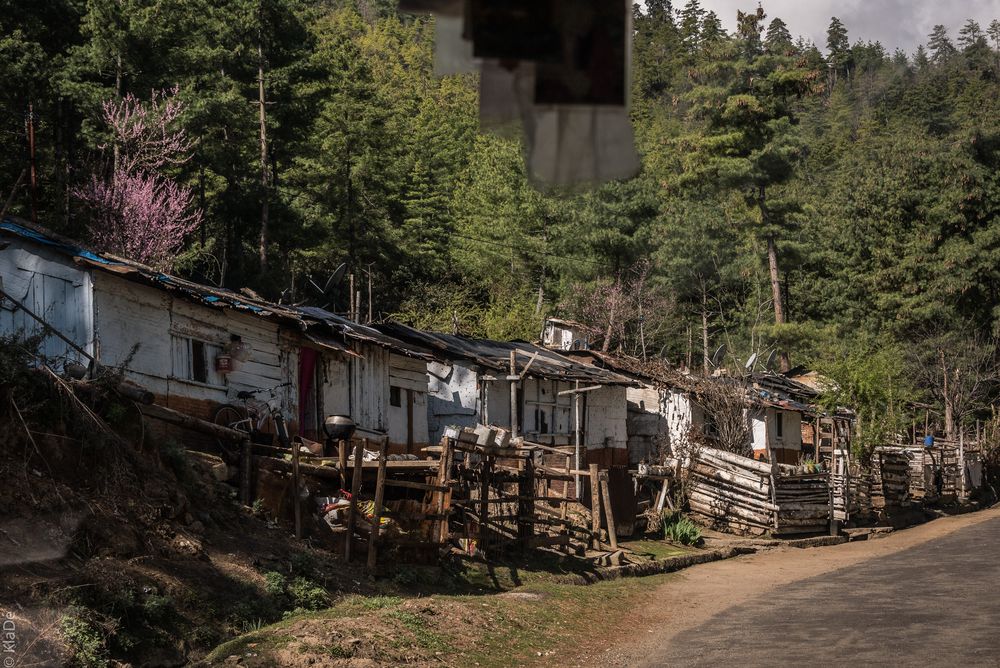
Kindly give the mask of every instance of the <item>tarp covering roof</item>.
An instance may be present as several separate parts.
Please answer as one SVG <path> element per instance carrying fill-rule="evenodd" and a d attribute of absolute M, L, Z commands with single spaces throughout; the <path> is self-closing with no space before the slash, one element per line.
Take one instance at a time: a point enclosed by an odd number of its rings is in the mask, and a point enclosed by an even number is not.
<path fill-rule="evenodd" d="M 614 372 L 577 362 L 555 352 L 524 341 L 502 342 L 420 330 L 394 322 L 374 326 L 381 332 L 432 351 L 438 359 L 447 361 L 466 360 L 486 369 L 510 373 L 510 351 L 515 352 L 519 372 L 523 372 L 526 364 L 534 357 L 527 375 L 533 377 L 554 380 L 579 381 L 584 383 L 602 385 L 635 385 L 634 381 Z"/>

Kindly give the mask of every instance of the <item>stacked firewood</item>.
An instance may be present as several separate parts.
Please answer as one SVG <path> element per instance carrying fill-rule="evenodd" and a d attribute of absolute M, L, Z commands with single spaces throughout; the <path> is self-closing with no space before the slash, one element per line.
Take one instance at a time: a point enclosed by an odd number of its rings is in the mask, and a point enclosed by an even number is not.
<path fill-rule="evenodd" d="M 796 474 L 794 468 L 768 464 L 713 448 L 701 448 L 693 458 L 689 468 L 688 500 L 692 511 L 703 518 L 714 528 L 746 534 L 760 535 L 768 532 L 778 534 L 822 532 L 828 528 L 830 502 L 828 473 Z"/>

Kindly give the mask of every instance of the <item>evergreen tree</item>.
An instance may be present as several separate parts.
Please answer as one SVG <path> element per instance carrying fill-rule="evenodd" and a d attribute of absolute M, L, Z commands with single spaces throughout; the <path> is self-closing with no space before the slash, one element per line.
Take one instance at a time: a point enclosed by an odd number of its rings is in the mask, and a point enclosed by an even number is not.
<path fill-rule="evenodd" d="M 701 6 L 699 0 L 689 0 L 679 14 L 679 25 L 680 37 L 684 45 L 689 52 L 695 52 L 698 48 L 701 42 L 701 32 L 705 11 Z"/>
<path fill-rule="evenodd" d="M 827 48 L 829 61 L 835 73 L 849 76 L 850 70 L 853 64 L 851 50 L 847 30 L 843 23 L 836 17 L 832 17 L 827 33 Z"/>
<path fill-rule="evenodd" d="M 792 36 L 788 29 L 787 25 L 781 18 L 774 18 L 769 25 L 764 42 L 765 47 L 769 52 L 776 53 L 786 53 L 794 48 Z"/>
<path fill-rule="evenodd" d="M 932 62 L 939 65 L 948 61 L 956 54 L 956 49 L 948 36 L 946 26 L 939 24 L 934 26 L 933 32 L 929 35 L 928 46 Z"/>

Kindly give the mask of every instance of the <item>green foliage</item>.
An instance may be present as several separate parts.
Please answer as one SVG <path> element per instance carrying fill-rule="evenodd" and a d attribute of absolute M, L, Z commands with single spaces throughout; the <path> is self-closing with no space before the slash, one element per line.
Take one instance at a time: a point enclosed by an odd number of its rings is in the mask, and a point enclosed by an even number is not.
<path fill-rule="evenodd" d="M 0 144 L 0 186 L 9 194 L 25 167 L 25 115 L 30 101 L 36 119 L 38 221 L 70 237 L 82 237 L 87 223 L 67 193 L 98 163 L 107 140 L 99 120 L 102 100 L 177 85 L 188 110 L 180 125 L 198 143 L 190 160 L 169 176 L 194 188 L 206 222 L 190 239 L 178 263 L 193 278 L 302 302 L 347 310 L 347 281 L 328 295 L 315 294 L 308 279 L 321 283 L 344 261 L 363 286 L 371 275 L 375 319 L 390 315 L 419 327 L 493 338 L 537 338 L 543 318 L 583 293 L 629 282 L 634 267 L 646 267 L 641 315 L 604 312 L 595 325 L 613 330 L 622 350 L 696 360 L 725 342 L 739 358 L 778 345 L 797 362 L 831 364 L 854 394 L 843 401 L 874 402 L 866 377 L 897 386 L 892 367 L 843 352 L 836 342 L 846 334 L 872 356 L 910 346 L 925 354 L 924 325 L 989 337 L 1000 330 L 1000 23 L 967 22 L 954 36 L 938 25 L 913 55 L 876 42 L 850 41 L 857 28 L 832 19 L 821 50 L 792 35 L 785 20 L 754 10 L 737 13 L 734 34 L 698 0 L 651 0 L 635 5 L 632 119 L 644 166 L 637 178 L 584 192 L 541 190 L 529 181 L 518 140 L 478 133 L 476 76 L 433 76 L 433 18 L 397 16 L 392 2 L 99 0 L 5 3 L 0 14 Z M 770 327 L 772 263 L 789 324 Z M 270 262 L 266 271 L 257 262 L 263 202 L 269 209 Z M 268 159 L 262 184 L 258 76 L 264 84 Z M 9 213 L 30 217 L 32 195 L 24 186 L 14 190 Z M 8 342 L 0 342 L 0 386 L 13 381 L 7 356 Z M 910 379 L 928 394 L 927 381 Z"/>
<path fill-rule="evenodd" d="M 688 546 L 695 545 L 701 540 L 702 533 L 701 528 L 679 511 L 664 511 L 663 516 L 663 535 L 665 539 L 673 542 Z"/>
<path fill-rule="evenodd" d="M 72 663 L 83 668 L 105 668 L 110 665 L 107 648 L 103 634 L 94 626 L 83 617 L 71 612 L 63 617 L 60 622 L 60 632 L 63 639 L 72 650 Z"/>
<path fill-rule="evenodd" d="M 287 584 L 287 592 L 290 597 L 295 609 L 316 610 L 322 609 L 329 606 L 330 602 L 329 596 L 324 588 L 309 580 L 303 577 L 297 577 Z"/>

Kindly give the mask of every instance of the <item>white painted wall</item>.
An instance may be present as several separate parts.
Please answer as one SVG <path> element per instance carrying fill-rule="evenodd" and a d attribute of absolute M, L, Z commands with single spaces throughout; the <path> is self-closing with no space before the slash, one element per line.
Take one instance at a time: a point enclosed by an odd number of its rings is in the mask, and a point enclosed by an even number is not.
<path fill-rule="evenodd" d="M 800 412 L 769 407 L 763 410 L 757 410 L 751 414 L 753 430 L 753 449 L 762 451 L 766 450 L 769 437 L 771 449 L 779 449 L 801 451 L 802 444 L 801 435 L 802 416 Z M 780 438 L 777 433 L 777 417 L 780 413 L 783 420 L 783 434 Z"/>
<path fill-rule="evenodd" d="M 473 366 L 459 363 L 445 364 L 431 361 L 427 366 L 428 383 L 427 404 L 427 413 L 429 436 L 430 441 L 434 443 L 439 442 L 447 426 L 475 427 L 483 409 L 478 380 L 478 372 Z M 493 415 L 493 407 L 491 403 L 486 408 L 489 415 Z M 501 424 L 494 420 L 493 424 Z"/>
<path fill-rule="evenodd" d="M 429 444 L 427 398 L 428 382 L 427 365 L 425 361 L 391 353 L 389 360 L 389 375 L 390 395 L 393 387 L 399 388 L 400 406 L 392 406 L 387 397 L 388 425 L 388 432 L 391 444 L 407 445 L 408 440 L 409 421 L 412 417 L 412 443 L 417 446 Z M 408 402 L 412 403 L 412 408 L 408 408 Z"/>
<path fill-rule="evenodd" d="M 273 387 L 288 381 L 293 385 L 279 390 L 278 400 L 287 420 L 297 420 L 297 380 L 298 358 L 294 340 L 281 332 L 277 324 L 252 315 L 198 305 L 175 297 L 166 292 L 127 280 L 106 272 L 94 271 L 94 295 L 97 317 L 96 331 L 101 361 L 108 366 L 124 363 L 138 344 L 129 362 L 129 377 L 160 396 L 218 403 L 236 403 L 236 393 L 242 390 Z M 224 377 L 211 371 L 209 382 L 203 383 L 184 378 L 179 341 L 190 337 L 219 348 L 229 342 L 231 335 L 237 335 L 252 347 L 249 361 L 236 364 L 234 371 Z M 214 369 L 214 358 L 207 361 Z"/>
<path fill-rule="evenodd" d="M 9 246 L 0 252 L 0 286 L 15 299 L 90 354 L 94 354 L 94 315 L 92 278 L 89 272 L 78 268 L 63 256 L 36 245 L 12 239 Z M 43 326 L 26 314 L 23 310 L 4 300 L 0 308 L 0 333 L 11 334 L 21 331 L 30 335 L 39 333 Z M 50 334 L 43 342 L 40 352 L 53 360 L 87 362 L 86 358 L 56 336 Z"/>

